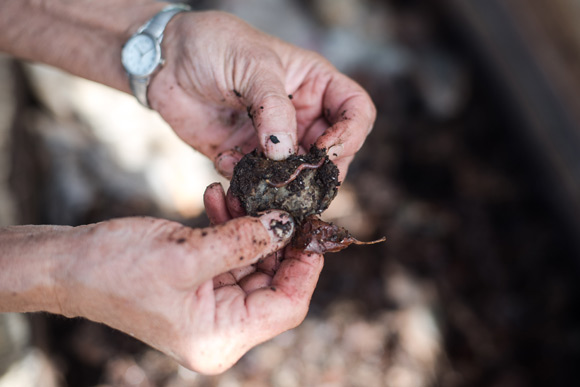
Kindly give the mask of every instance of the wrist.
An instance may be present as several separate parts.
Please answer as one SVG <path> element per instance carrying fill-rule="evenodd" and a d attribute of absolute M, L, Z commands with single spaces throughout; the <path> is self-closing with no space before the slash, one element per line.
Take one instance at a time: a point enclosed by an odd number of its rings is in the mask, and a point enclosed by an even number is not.
<path fill-rule="evenodd" d="M 29 0 L 7 0 L 0 18 L 0 49 L 20 58 L 45 63 L 62 69 L 76 75 L 113 87 L 126 92 L 130 92 L 128 80 L 120 61 L 122 46 L 138 28 L 169 3 L 147 0 L 105 0 L 97 1 L 81 0 L 72 2 L 63 0 L 48 0 L 41 2 Z"/>
<path fill-rule="evenodd" d="M 186 52 L 182 49 L 180 49 L 181 41 L 179 32 L 181 21 L 185 16 L 190 17 L 193 12 L 186 13 L 181 13 L 174 16 L 167 25 L 164 32 L 164 37 L 161 43 L 161 50 L 164 63 L 154 75 L 152 76 L 147 89 L 147 96 L 151 109 L 158 111 L 159 104 L 157 100 L 159 95 L 162 99 L 167 99 L 167 94 L 168 90 L 164 87 L 160 88 L 158 85 L 176 84 L 175 75 L 175 69 L 174 65 L 177 58 L 176 52 Z"/>
<path fill-rule="evenodd" d="M 67 265 L 71 258 L 71 246 L 69 233 L 73 228 L 64 226 L 16 226 L 12 227 L 0 228 L 0 266 L 2 270 L 0 274 L 0 312 L 32 312 L 43 311 L 60 314 L 64 314 L 63 307 L 66 301 L 61 272 Z"/>
<path fill-rule="evenodd" d="M 161 46 L 167 26 L 173 18 L 183 12 L 190 11 L 190 7 L 183 4 L 172 4 L 156 14 L 145 24 L 127 41 L 122 50 L 122 64 L 127 73 L 132 91 L 137 100 L 144 106 L 150 108 L 147 94 L 150 81 L 161 68 L 165 57 L 162 51 Z"/>

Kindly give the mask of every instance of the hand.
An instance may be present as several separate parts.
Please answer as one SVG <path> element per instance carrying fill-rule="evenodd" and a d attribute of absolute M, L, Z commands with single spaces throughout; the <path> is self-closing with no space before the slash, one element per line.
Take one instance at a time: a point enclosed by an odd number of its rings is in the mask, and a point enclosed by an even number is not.
<path fill-rule="evenodd" d="M 329 156 L 338 164 L 343 179 L 350 162 L 370 131 L 376 115 L 374 106 L 368 95 L 358 84 L 339 72 L 322 57 L 312 52 L 300 49 L 256 30 L 234 16 L 221 12 L 192 12 L 177 15 L 169 24 L 165 34 L 163 46 L 167 64 L 153 79 L 149 89 L 149 99 L 152 107 L 159 112 L 181 138 L 214 161 L 218 170 L 227 177 L 231 176 L 234 164 L 244 154 L 258 147 L 262 148 L 269 158 L 280 160 L 295 152 L 307 150 L 311 144 L 328 149 Z M 231 152 L 235 147 L 242 153 Z"/>
<path fill-rule="evenodd" d="M 217 225 L 203 229 L 192 229 L 173 222 L 148 218 L 126 218 L 72 229 L 71 241 L 82 250 L 76 259 L 59 270 L 61 313 L 70 316 L 84 316 L 128 333 L 173 357 L 186 367 L 204 373 L 218 373 L 228 368 L 252 347 L 298 325 L 304 318 L 322 266 L 322 256 L 301 254 L 288 248 L 275 254 L 288 240 L 294 224 L 284 212 L 273 211 L 259 218 L 243 217 L 231 220 L 225 205 L 223 190 L 218 184 L 209 188 L 205 196 L 209 215 Z M 288 229 L 272 227 L 272 222 L 290 225 Z"/>

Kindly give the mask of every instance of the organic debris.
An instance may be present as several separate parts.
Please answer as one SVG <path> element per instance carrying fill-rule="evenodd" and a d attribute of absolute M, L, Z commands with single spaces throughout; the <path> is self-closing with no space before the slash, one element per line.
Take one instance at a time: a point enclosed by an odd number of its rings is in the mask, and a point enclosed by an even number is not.
<path fill-rule="evenodd" d="M 294 154 L 285 160 L 279 161 L 270 160 L 256 150 L 243 157 L 235 168 L 230 188 L 233 195 L 237 197 L 248 214 L 255 216 L 264 210 L 275 209 L 284 210 L 293 216 L 298 226 L 291 245 L 308 252 L 320 253 L 340 251 L 352 244 L 369 244 L 384 241 L 384 239 L 366 243 L 358 241 L 345 229 L 323 221 L 315 216 L 326 210 L 337 193 L 338 182 L 338 168 L 327 156 L 325 150 L 312 146 L 308 154 L 300 156 Z"/>
<path fill-rule="evenodd" d="M 337 252 L 346 248 L 351 244 L 364 245 L 379 243 L 385 241 L 386 237 L 376 240 L 368 242 L 363 242 L 356 239 L 344 228 L 322 220 L 314 216 L 306 218 L 300 225 L 292 241 L 292 246 L 304 251 L 314 253 Z"/>

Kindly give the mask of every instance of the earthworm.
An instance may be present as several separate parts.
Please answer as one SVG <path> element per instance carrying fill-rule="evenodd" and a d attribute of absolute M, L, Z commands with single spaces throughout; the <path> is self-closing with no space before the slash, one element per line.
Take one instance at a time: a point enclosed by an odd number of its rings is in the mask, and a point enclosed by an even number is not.
<path fill-rule="evenodd" d="M 299 165 L 296 169 L 290 176 L 288 179 L 282 182 L 276 183 L 271 182 L 268 178 L 266 181 L 271 187 L 280 188 L 285 186 L 297 178 L 302 171 L 306 169 L 317 169 L 321 167 L 325 161 L 325 158 L 323 158 L 316 164 L 312 164 L 306 163 Z"/>

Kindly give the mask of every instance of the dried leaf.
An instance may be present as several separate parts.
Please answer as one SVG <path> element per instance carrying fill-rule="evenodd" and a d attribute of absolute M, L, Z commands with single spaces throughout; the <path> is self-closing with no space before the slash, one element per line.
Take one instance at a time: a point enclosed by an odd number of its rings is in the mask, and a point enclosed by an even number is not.
<path fill-rule="evenodd" d="M 327 252 L 337 252 L 346 248 L 352 244 L 364 245 L 377 243 L 385 241 L 385 237 L 378 240 L 367 242 L 362 242 L 353 237 L 345 228 L 324 221 L 314 216 L 305 219 L 298 229 L 292 242 L 293 246 L 303 251 L 308 252 L 323 254 Z"/>

